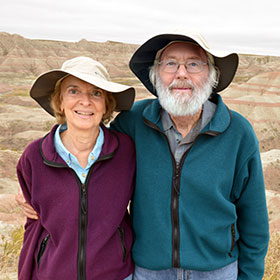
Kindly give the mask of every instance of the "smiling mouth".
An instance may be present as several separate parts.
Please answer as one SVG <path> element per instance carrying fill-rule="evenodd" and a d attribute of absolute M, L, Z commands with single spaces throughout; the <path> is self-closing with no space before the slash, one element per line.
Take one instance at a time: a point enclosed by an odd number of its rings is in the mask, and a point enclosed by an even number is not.
<path fill-rule="evenodd" d="M 179 92 L 187 92 L 192 91 L 192 88 L 188 87 L 184 88 L 179 87 L 177 88 L 178 87 L 173 87 L 171 90 L 171 91 L 176 92 L 176 91 Z"/>
<path fill-rule="evenodd" d="M 91 112 L 89 112 L 75 111 L 76 114 L 84 116 L 92 116 L 95 114 Z"/>

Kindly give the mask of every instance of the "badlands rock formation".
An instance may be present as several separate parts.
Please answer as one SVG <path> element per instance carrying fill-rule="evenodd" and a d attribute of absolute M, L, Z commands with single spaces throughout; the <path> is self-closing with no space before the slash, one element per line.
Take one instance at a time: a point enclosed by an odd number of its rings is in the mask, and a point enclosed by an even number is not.
<path fill-rule="evenodd" d="M 33 100 L 28 97 L 28 91 L 36 75 L 53 68 L 59 68 L 63 61 L 69 58 L 82 55 L 89 56 L 102 62 L 108 69 L 113 80 L 130 84 L 135 86 L 137 90 L 137 99 L 152 97 L 142 86 L 129 70 L 127 63 L 132 54 L 139 46 L 113 42 L 99 43 L 82 40 L 76 43 L 26 39 L 18 35 L 13 35 L 6 33 L 0 33 L 0 166 L 0 230 L 10 225 L 23 223 L 24 219 L 13 198 L 18 186 L 15 169 L 18 158 L 28 143 L 33 140 L 44 135 L 54 123 L 54 119 L 40 108 Z M 240 65 L 236 76 L 231 86 L 223 92 L 222 96 L 229 107 L 239 112 L 247 118 L 253 125 L 260 142 L 266 184 L 271 226 L 271 231 L 280 231 L 280 222 L 279 218 L 280 208 L 280 127 L 280 57 L 275 57 L 240 55 Z"/>

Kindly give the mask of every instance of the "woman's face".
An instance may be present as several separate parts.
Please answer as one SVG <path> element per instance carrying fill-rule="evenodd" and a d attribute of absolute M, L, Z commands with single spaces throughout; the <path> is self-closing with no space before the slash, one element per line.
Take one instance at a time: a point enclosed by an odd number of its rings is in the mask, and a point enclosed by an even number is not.
<path fill-rule="evenodd" d="M 99 126 L 106 111 L 105 96 L 106 93 L 102 90 L 94 86 L 75 77 L 70 75 L 63 80 L 61 86 L 61 102 L 60 109 L 64 112 L 67 123 L 68 128 L 72 128 L 80 130 L 89 130 L 94 129 Z"/>

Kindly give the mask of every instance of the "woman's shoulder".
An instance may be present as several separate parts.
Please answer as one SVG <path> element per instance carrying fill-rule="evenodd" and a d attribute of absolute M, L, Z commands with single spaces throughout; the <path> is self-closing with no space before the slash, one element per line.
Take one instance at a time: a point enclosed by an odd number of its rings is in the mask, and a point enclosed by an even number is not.
<path fill-rule="evenodd" d="M 41 147 L 42 144 L 42 141 L 50 135 L 50 132 L 48 132 L 42 137 L 36 139 L 30 142 L 26 147 L 23 153 L 23 155 L 28 156 L 33 156 L 38 154 L 39 156 Z"/>
<path fill-rule="evenodd" d="M 42 141 L 42 138 L 37 138 L 39 139 L 34 140 L 27 145 L 24 151 L 24 154 L 31 154 L 35 152 L 36 150 L 36 152 L 40 150 L 37 149 L 39 149 L 41 141 Z"/>

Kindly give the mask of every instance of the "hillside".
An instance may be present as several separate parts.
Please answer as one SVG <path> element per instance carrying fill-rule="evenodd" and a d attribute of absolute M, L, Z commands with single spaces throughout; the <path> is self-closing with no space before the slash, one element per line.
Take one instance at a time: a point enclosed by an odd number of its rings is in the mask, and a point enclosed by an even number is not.
<path fill-rule="evenodd" d="M 15 226 L 23 225 L 25 221 L 23 214 L 15 202 L 14 195 L 17 191 L 18 185 L 15 169 L 16 164 L 23 150 L 29 142 L 42 136 L 54 125 L 54 119 L 44 111 L 29 97 L 28 92 L 35 77 L 41 73 L 54 68 L 59 68 L 64 61 L 70 58 L 78 56 L 88 56 L 100 61 L 109 70 L 112 80 L 135 86 L 137 93 L 136 100 L 152 97 L 130 71 L 128 67 L 128 62 L 131 56 L 138 46 L 134 45 L 108 41 L 104 43 L 90 42 L 84 39 L 78 42 L 64 42 L 45 40 L 30 40 L 19 35 L 0 32 L 0 168 L 0 228 L 2 239 L 2 248 L 6 246 L 5 240 L 10 239 L 10 233 Z M 259 140 L 264 172 L 271 233 L 276 234 L 280 231 L 280 99 L 280 57 L 248 55 L 240 55 L 240 64 L 235 78 L 231 86 L 221 94 L 229 108 L 238 111 L 248 119 L 254 127 Z M 5 265 L 2 271 L 0 266 L 0 279 L 16 279 L 16 258 L 14 257 L 10 265 Z M 278 256 L 273 246 L 272 251 L 267 260 L 269 266 L 270 256 Z"/>
<path fill-rule="evenodd" d="M 136 45 L 109 41 L 104 43 L 91 42 L 84 40 L 77 42 L 64 42 L 41 40 L 31 40 L 15 34 L 0 33 L 0 170 L 0 220 L 10 223 L 17 221 L 19 214 L 11 199 L 11 194 L 16 193 L 18 185 L 15 172 L 15 166 L 18 159 L 23 150 L 29 142 L 45 134 L 54 123 L 54 119 L 42 110 L 38 106 L 28 95 L 28 91 L 35 77 L 45 71 L 55 68 L 59 68 L 63 61 L 73 57 L 82 55 L 91 57 L 103 63 L 109 70 L 112 80 L 134 85 L 137 90 L 137 99 L 152 97 L 141 85 L 128 68 L 128 62 L 131 56 L 138 46 Z M 260 142 L 267 190 L 273 198 L 279 199 L 280 185 L 280 104 L 280 57 L 259 56 L 251 55 L 240 55 L 240 64 L 235 78 L 231 86 L 221 94 L 228 106 L 244 115 L 253 125 Z M 273 199 L 268 201 L 274 205 L 278 205 L 271 215 L 271 221 L 279 221 L 280 204 Z M 14 210 L 7 210 L 1 203 L 7 199 L 11 205 L 14 205 Z"/>

